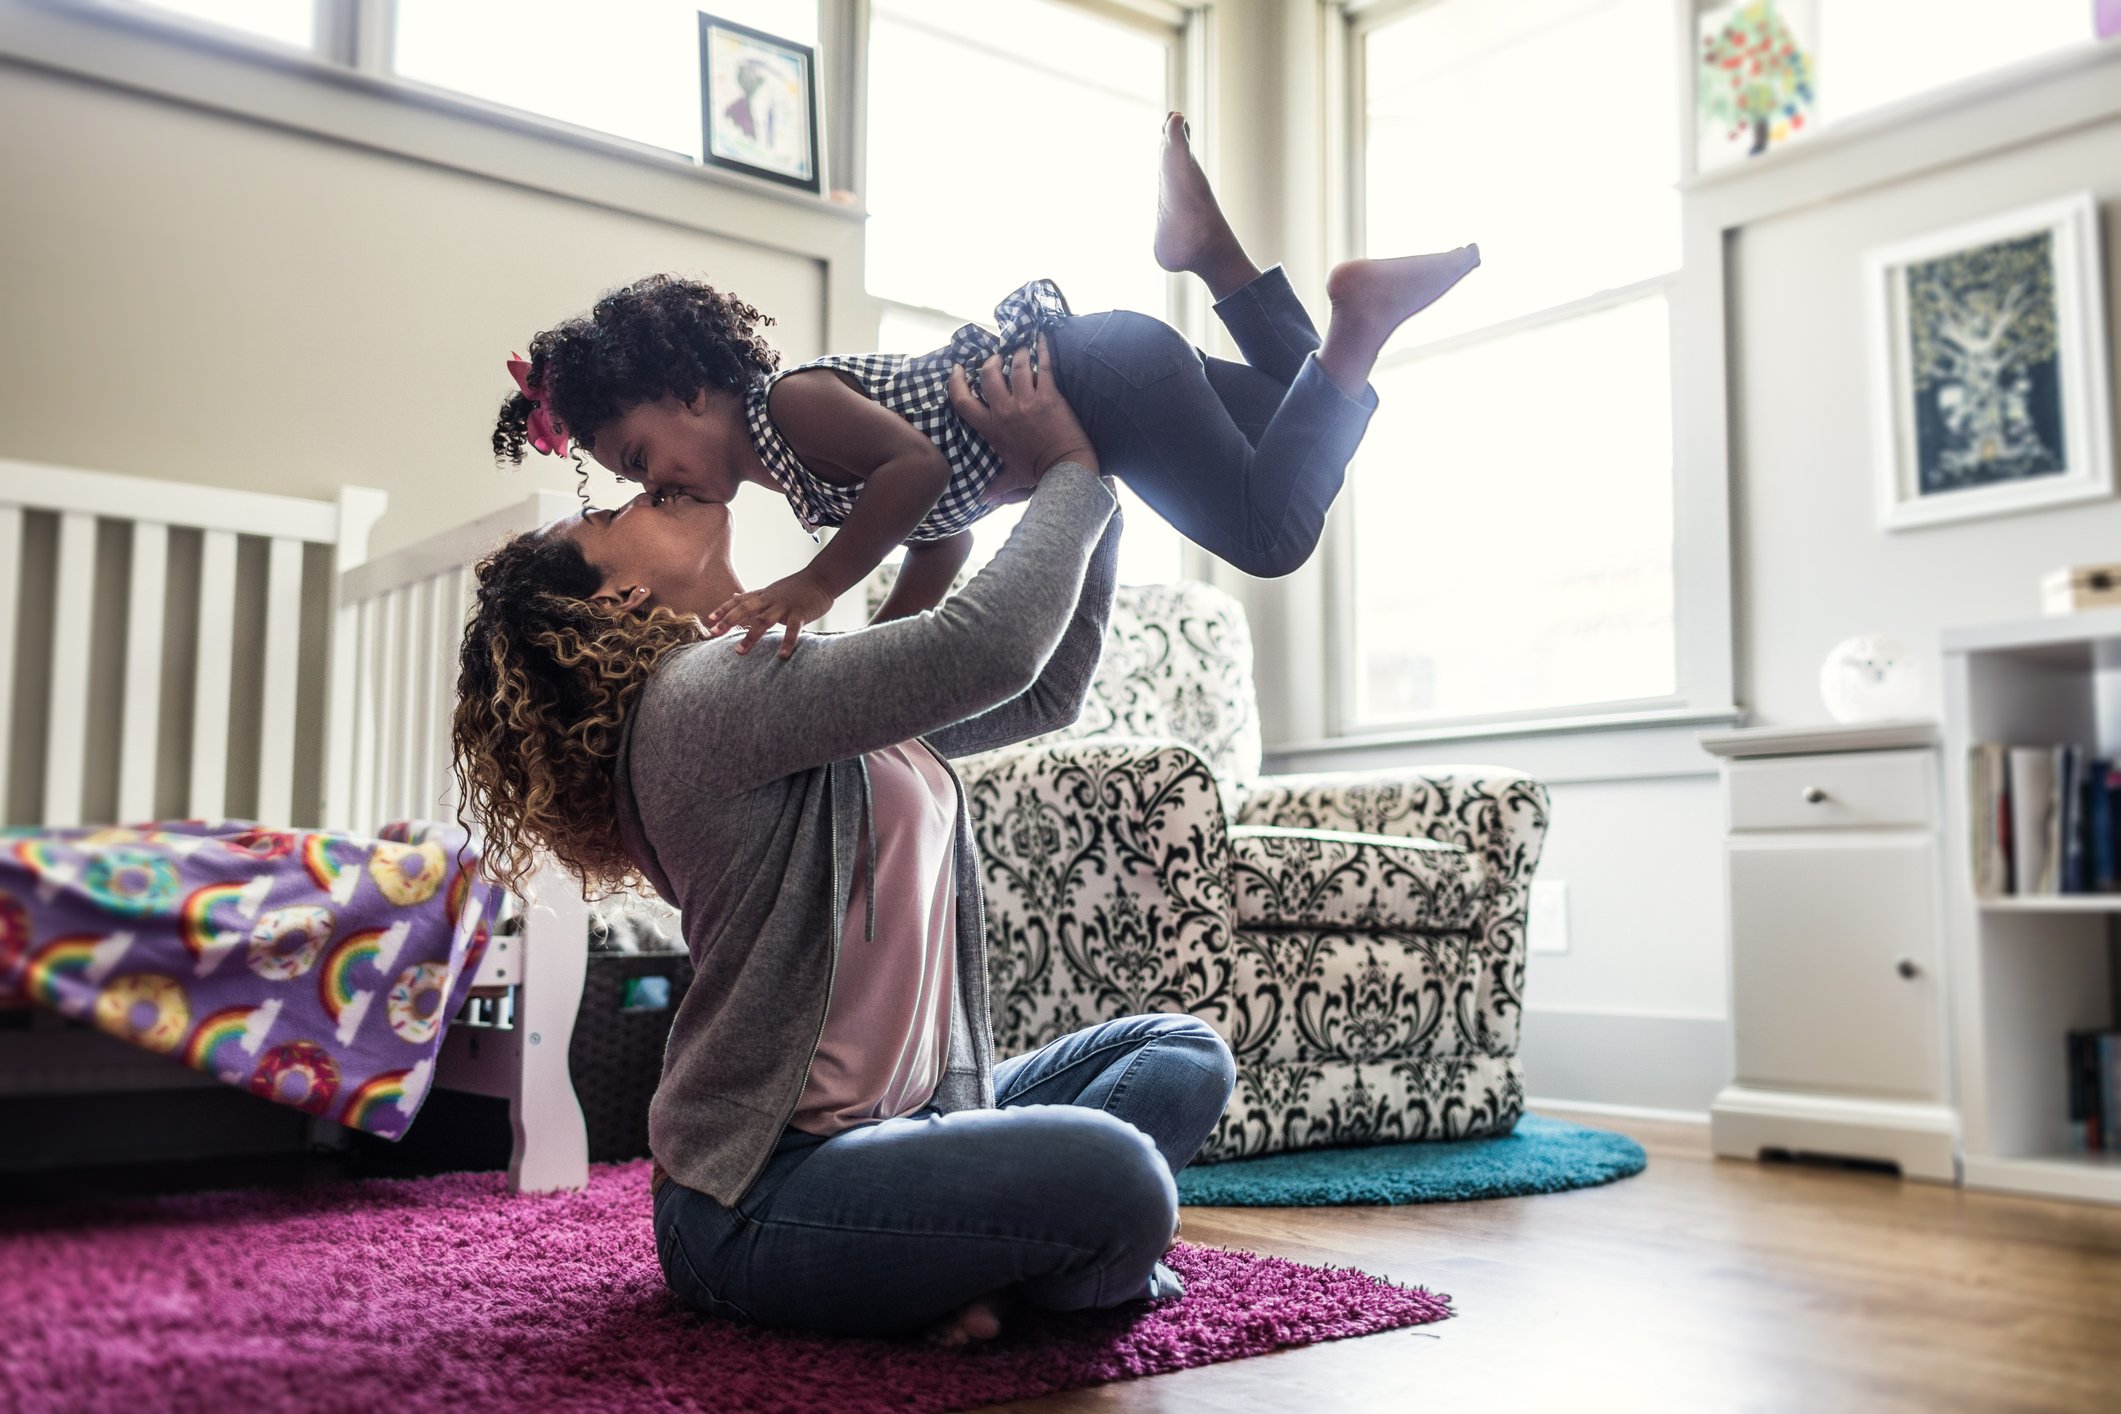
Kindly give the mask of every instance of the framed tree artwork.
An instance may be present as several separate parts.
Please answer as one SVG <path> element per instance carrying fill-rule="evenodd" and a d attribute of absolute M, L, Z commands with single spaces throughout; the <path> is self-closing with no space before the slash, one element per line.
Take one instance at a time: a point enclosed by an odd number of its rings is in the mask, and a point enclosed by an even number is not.
<path fill-rule="evenodd" d="M 1889 530 L 2046 507 L 2112 495 L 2113 482 L 2097 205 L 2089 191 L 1872 251 L 1864 258 L 1880 518 Z"/>

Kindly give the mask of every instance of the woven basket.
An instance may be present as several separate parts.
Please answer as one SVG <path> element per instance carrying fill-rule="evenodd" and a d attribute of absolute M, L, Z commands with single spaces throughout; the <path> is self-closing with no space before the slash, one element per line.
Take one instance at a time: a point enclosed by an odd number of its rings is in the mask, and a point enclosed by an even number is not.
<path fill-rule="evenodd" d="M 569 1068 L 587 1127 L 590 1161 L 615 1162 L 648 1155 L 648 1104 L 659 1080 L 663 1057 L 674 1014 L 693 975 L 689 956 L 684 952 L 650 953 L 593 952 L 588 955 L 582 1001 L 569 1051 Z M 641 979 L 666 979 L 667 1005 L 651 1009 L 641 1007 Z"/>

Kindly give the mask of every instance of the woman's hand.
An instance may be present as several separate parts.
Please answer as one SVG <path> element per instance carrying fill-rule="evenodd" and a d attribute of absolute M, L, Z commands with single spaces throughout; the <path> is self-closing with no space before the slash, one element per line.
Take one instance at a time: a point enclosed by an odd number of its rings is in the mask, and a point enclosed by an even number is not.
<path fill-rule="evenodd" d="M 779 656 L 784 660 L 793 653 L 803 626 L 824 616 L 835 598 L 804 571 L 798 571 L 761 589 L 731 597 L 707 618 L 708 637 L 717 637 L 731 630 L 749 626 L 748 636 L 736 651 L 747 654 L 767 629 L 777 623 L 784 625 L 784 637 Z"/>
<path fill-rule="evenodd" d="M 990 356 L 981 367 L 981 394 L 974 393 L 962 366 L 951 368 L 949 387 L 952 406 L 959 416 L 1002 457 L 1005 469 L 990 485 L 988 500 L 1014 499 L 1005 493 L 1016 491 L 1028 492 L 1051 466 L 1070 460 L 1097 471 L 1098 463 L 1090 440 L 1054 382 L 1052 353 L 1043 333 L 1038 340 L 1038 374 L 1031 373 L 1028 350 L 1018 350 L 1005 365 L 999 355 Z"/>

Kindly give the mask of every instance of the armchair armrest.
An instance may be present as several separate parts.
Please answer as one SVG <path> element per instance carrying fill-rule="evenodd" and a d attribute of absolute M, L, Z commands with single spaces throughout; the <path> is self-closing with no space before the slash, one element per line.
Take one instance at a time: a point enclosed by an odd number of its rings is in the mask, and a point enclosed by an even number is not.
<path fill-rule="evenodd" d="M 1199 754 L 1177 742 L 1101 737 L 1042 741 L 959 760 L 979 847 L 990 957 L 990 1007 L 997 1055 L 1017 1054 L 1092 1022 L 1154 1010 L 1192 1010 L 1209 1018 L 1229 1000 L 1230 937 L 1234 922 L 1227 827 L 1215 777 Z"/>
<path fill-rule="evenodd" d="M 1549 798 L 1545 785 L 1522 772 L 1495 765 L 1415 767 L 1268 776 L 1255 781 L 1242 802 L 1237 823 L 1429 838 L 1465 847 L 1482 855 L 1492 886 L 1515 887 L 1527 884 L 1538 863 L 1547 826 Z"/>

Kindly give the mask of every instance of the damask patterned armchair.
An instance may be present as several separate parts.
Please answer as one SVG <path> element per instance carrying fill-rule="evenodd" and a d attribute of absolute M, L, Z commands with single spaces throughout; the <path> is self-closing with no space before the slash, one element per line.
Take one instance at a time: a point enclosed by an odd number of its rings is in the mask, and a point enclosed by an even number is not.
<path fill-rule="evenodd" d="M 1203 582 L 1120 588 L 1098 677 L 1079 720 L 1056 734 L 959 761 L 984 860 L 995 1053 L 1013 1056 L 1098 1020 L 1153 1010 L 1188 1011 L 1213 1024 L 1234 1050 L 1239 1079 L 1228 1110 L 1199 1157 L 1206 1161 L 1337 1144 L 1469 1137 L 1507 1131 L 1520 1114 L 1524 1091 L 1518 1057 L 1528 889 L 1544 837 L 1549 798 L 1539 782 L 1500 767 L 1433 768 L 1263 777 L 1250 636 L 1238 602 Z M 889 579 L 871 589 L 871 611 L 888 591 Z"/>

